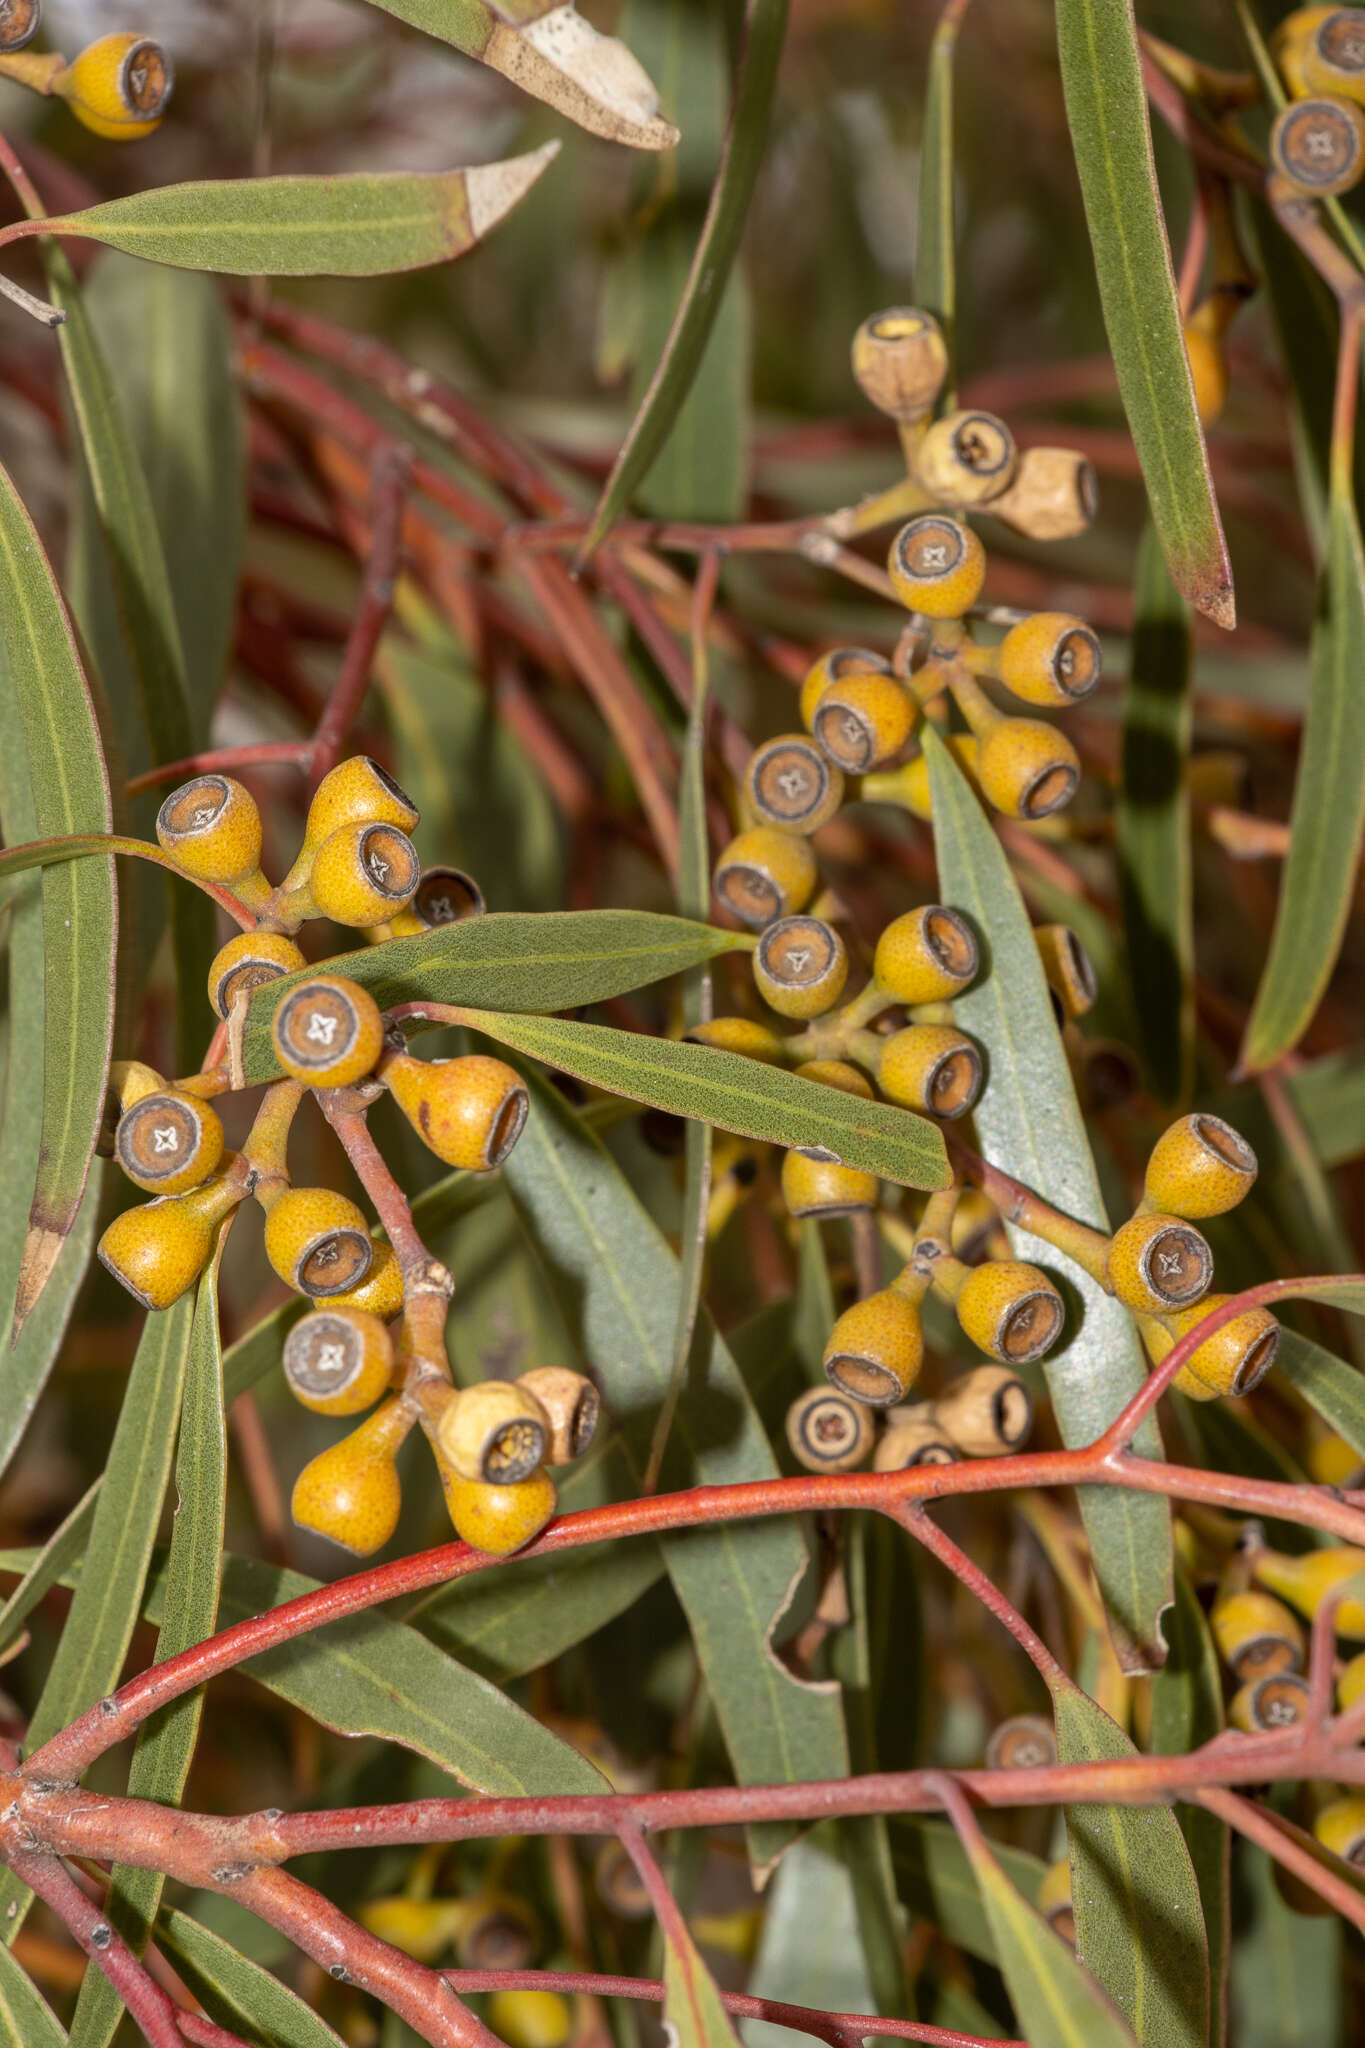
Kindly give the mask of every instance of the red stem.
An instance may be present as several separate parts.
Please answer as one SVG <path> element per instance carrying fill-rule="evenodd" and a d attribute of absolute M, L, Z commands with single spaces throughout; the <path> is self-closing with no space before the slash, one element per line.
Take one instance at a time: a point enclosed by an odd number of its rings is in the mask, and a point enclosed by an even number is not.
<path fill-rule="evenodd" d="M 368 685 L 375 649 L 390 620 L 401 556 L 403 516 L 413 459 L 412 451 L 400 443 L 377 448 L 371 460 L 372 512 L 368 552 L 359 600 L 335 682 L 314 733 L 310 785 L 314 789 L 339 757 L 343 743 L 360 710 Z"/>
<path fill-rule="evenodd" d="M 279 764 L 302 766 L 309 759 L 312 749 L 311 742 L 276 742 L 247 745 L 207 751 L 154 767 L 127 781 L 124 786 L 125 794 L 131 796 L 149 788 L 215 771 L 232 772 L 240 769 Z"/>
<path fill-rule="evenodd" d="M 1053 1653 L 993 1582 L 925 1512 L 922 1505 L 900 1505 L 889 1510 L 888 1515 L 936 1557 L 981 1603 L 1005 1627 L 1028 1656 L 1050 1690 L 1056 1682 L 1066 1682 L 1066 1675 Z"/>
<path fill-rule="evenodd" d="M 1323 1900 L 1358 1929 L 1365 1932 L 1365 1899 L 1348 1881 L 1317 1862 L 1305 1848 L 1283 1832 L 1273 1819 L 1253 1802 L 1221 1787 L 1207 1786 L 1195 1791 L 1193 1799 L 1262 1848 L 1286 1869 L 1316 1892 Z"/>

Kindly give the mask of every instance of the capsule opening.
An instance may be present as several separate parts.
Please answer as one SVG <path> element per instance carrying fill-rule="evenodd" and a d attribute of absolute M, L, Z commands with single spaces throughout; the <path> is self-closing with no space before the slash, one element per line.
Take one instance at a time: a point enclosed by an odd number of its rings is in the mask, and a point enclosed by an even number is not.
<path fill-rule="evenodd" d="M 41 11 L 39 0 L 0 0 L 0 52 L 13 53 L 25 47 L 35 36 L 40 25 Z"/>
<path fill-rule="evenodd" d="M 817 710 L 814 721 L 814 731 L 820 746 L 842 769 L 855 774 L 863 772 L 871 766 L 876 754 L 876 734 L 871 722 L 863 710 L 841 703 L 824 703 Z"/>
<path fill-rule="evenodd" d="M 1170 1309 L 1187 1306 L 1198 1300 L 1209 1289 L 1214 1271 L 1210 1247 L 1200 1233 L 1183 1224 L 1173 1224 L 1153 1235 L 1141 1254 L 1139 1266 L 1142 1277 L 1153 1294 Z"/>
<path fill-rule="evenodd" d="M 1240 1396 L 1252 1391 L 1273 1366 L 1279 1347 L 1280 1333 L 1279 1324 L 1273 1324 L 1270 1328 L 1262 1332 L 1248 1347 L 1238 1367 L 1232 1389 L 1233 1395 Z"/>
<path fill-rule="evenodd" d="M 1279 117 L 1272 140 L 1282 168 L 1291 179 L 1304 188 L 1324 192 L 1342 189 L 1355 176 L 1362 154 L 1361 132 L 1349 108 L 1326 97 L 1292 103 Z"/>
<path fill-rule="evenodd" d="M 1240 1647 L 1230 1661 L 1235 1677 L 1244 1682 L 1297 1671 L 1301 1662 L 1300 1645 L 1285 1636 L 1267 1633 L 1255 1636 Z"/>
<path fill-rule="evenodd" d="M 927 1079 L 926 1102 L 931 1113 L 946 1120 L 956 1119 L 971 1108 L 979 1095 L 982 1081 L 981 1061 L 974 1047 L 965 1044 L 948 1051 L 936 1062 Z"/>
<path fill-rule="evenodd" d="M 873 1407 L 888 1407 L 901 1400 L 904 1390 L 901 1380 L 888 1369 L 869 1359 L 852 1354 L 835 1354 L 825 1360 L 825 1373 L 831 1383 L 856 1400 Z"/>
<path fill-rule="evenodd" d="M 823 1462 L 839 1461 L 856 1447 L 861 1435 L 858 1419 L 850 1400 L 831 1394 L 822 1397 L 808 1407 L 801 1419 L 800 1434 L 802 1445 L 813 1459 Z"/>
<path fill-rule="evenodd" d="M 1101 667 L 1101 651 L 1097 637 L 1086 627 L 1072 627 L 1062 635 L 1055 649 L 1051 666 L 1053 678 L 1059 688 L 1072 700 L 1083 699 L 1098 684 Z"/>
<path fill-rule="evenodd" d="M 979 951 L 975 937 L 970 928 L 957 913 L 945 907 L 936 906 L 926 911 L 924 918 L 925 941 L 931 952 L 944 971 L 965 982 L 970 981 L 979 969 Z"/>
<path fill-rule="evenodd" d="M 118 1158 L 130 1177 L 145 1182 L 169 1178 L 181 1172 L 198 1150 L 202 1134 L 202 1121 L 196 1110 L 186 1101 L 162 1093 L 144 1097 L 120 1118 L 115 1139 Z"/>
<path fill-rule="evenodd" d="M 1059 949 L 1061 953 L 1063 970 L 1072 984 L 1079 1002 L 1087 1009 L 1093 1006 L 1099 990 L 1093 965 L 1087 952 L 1074 932 L 1064 926 L 1059 933 Z"/>
<path fill-rule="evenodd" d="M 988 413 L 970 413 L 958 423 L 953 436 L 954 452 L 960 462 L 976 476 L 989 477 L 1008 470 L 1015 454 L 1014 437 L 1000 420 Z"/>
<path fill-rule="evenodd" d="M 249 958 L 233 964 L 225 974 L 221 976 L 214 990 L 214 1007 L 219 1017 L 225 1019 L 239 997 L 247 996 L 260 986 L 282 976 L 286 971 L 280 964 L 271 961 Z"/>
<path fill-rule="evenodd" d="M 219 775 L 205 775 L 196 778 L 175 791 L 164 801 L 158 813 L 157 827 L 169 837 L 180 839 L 209 830 L 216 824 L 230 801 L 231 791 L 229 783 Z"/>
<path fill-rule="evenodd" d="M 895 543 L 897 565 L 905 575 L 923 583 L 939 581 L 954 573 L 966 558 L 967 538 L 965 531 L 952 520 L 930 516 L 913 521 L 902 530 Z"/>
<path fill-rule="evenodd" d="M 769 926 L 760 938 L 757 950 L 758 963 L 773 982 L 795 990 L 816 990 L 835 967 L 838 955 L 838 942 L 832 929 L 820 919 L 796 915 Z"/>
<path fill-rule="evenodd" d="M 1333 15 L 1321 25 L 1316 36 L 1317 49 L 1322 60 L 1336 70 L 1345 73 L 1365 72 L 1365 25 L 1359 10 L 1350 9 Z"/>
<path fill-rule="evenodd" d="M 485 903 L 482 893 L 474 879 L 463 871 L 452 867 L 433 867 L 424 871 L 411 906 L 414 913 L 423 924 L 433 929 L 485 913 Z"/>
<path fill-rule="evenodd" d="M 415 818 L 419 815 L 418 808 L 409 795 L 391 774 L 372 757 L 364 756 L 361 761 L 384 792 Z"/>
<path fill-rule="evenodd" d="M 346 1391 L 355 1380 L 364 1362 L 364 1347 L 355 1328 L 339 1315 L 310 1316 L 295 1326 L 285 1341 L 283 1362 L 286 1378 L 297 1391 L 312 1398 L 322 1398 Z"/>
<path fill-rule="evenodd" d="M 519 1138 L 529 1111 L 529 1096 L 525 1089 L 519 1086 L 510 1090 L 499 1110 L 490 1133 L 486 1157 L 490 1170 L 503 1163 Z"/>
<path fill-rule="evenodd" d="M 1250 1718 L 1257 1729 L 1268 1730 L 1296 1725 L 1306 1717 L 1309 1704 L 1309 1688 L 1302 1678 L 1290 1673 L 1283 1673 L 1273 1677 L 1262 1679 L 1256 1686 L 1250 1702 Z"/>
<path fill-rule="evenodd" d="M 1079 778 L 1077 769 L 1070 762 L 1056 762 L 1044 768 L 1025 790 L 1020 805 L 1020 814 L 1026 819 L 1035 820 L 1051 814 L 1068 804 L 1077 789 Z"/>
<path fill-rule="evenodd" d="M 1001 1387 L 997 1392 L 993 1406 L 993 1419 L 996 1435 L 1002 1444 L 1011 1450 L 1026 1439 L 1032 1427 L 1033 1413 L 1031 1396 L 1021 1382 L 1013 1381 Z"/>
<path fill-rule="evenodd" d="M 1221 1162 L 1248 1176 L 1254 1176 L 1257 1170 L 1257 1160 L 1253 1149 L 1239 1133 L 1222 1119 L 1203 1112 L 1192 1117 L 1192 1129 L 1198 1141 Z"/>
<path fill-rule="evenodd" d="M 140 119 L 154 119 L 162 113 L 170 98 L 173 87 L 173 72 L 168 55 L 157 42 L 144 40 L 133 45 L 124 58 L 120 78 L 120 96 L 128 110 Z"/>
<path fill-rule="evenodd" d="M 1063 1320 L 1063 1308 L 1060 1298 L 1050 1290 L 1036 1289 L 1012 1305 L 1003 1318 L 997 1334 L 999 1352 L 1012 1363 L 1030 1362 L 1044 1355 L 1059 1336 Z"/>
<path fill-rule="evenodd" d="M 600 1398 L 596 1387 L 586 1381 L 580 1391 L 571 1416 L 569 1430 L 569 1445 L 572 1457 L 577 1458 L 583 1454 L 594 1439 L 600 1415 Z"/>
<path fill-rule="evenodd" d="M 327 984 L 305 983 L 285 997 L 274 1019 L 273 1030 L 279 1047 L 295 1064 L 307 1068 L 331 1068 L 346 1057 L 355 1045 L 361 1028 L 356 1006 L 345 991 Z"/>
<path fill-rule="evenodd" d="M 396 903 L 405 902 L 412 896 L 421 876 L 415 850 L 407 835 L 396 827 L 380 824 L 369 827 L 361 836 L 359 847 L 360 862 L 368 880 L 378 893 Z"/>
<path fill-rule="evenodd" d="M 780 915 L 782 904 L 780 892 L 771 878 L 755 865 L 747 862 L 735 862 L 722 867 L 717 874 L 715 883 L 716 893 L 737 918 L 752 928 L 761 928 Z"/>
<path fill-rule="evenodd" d="M 899 341 L 913 338 L 930 331 L 930 322 L 925 315 L 916 311 L 895 311 L 873 316 L 866 324 L 866 331 L 871 338 L 881 341 Z"/>
<path fill-rule="evenodd" d="M 347 1292 L 367 1276 L 373 1257 L 373 1246 L 369 1236 L 349 1226 L 327 1233 L 316 1240 L 305 1250 L 296 1267 L 295 1284 L 301 1292 L 313 1297 L 322 1298 Z"/>
<path fill-rule="evenodd" d="M 460 1944 L 461 1958 L 467 1967 L 479 1970 L 518 1970 L 526 1968 L 534 1956 L 535 1943 L 531 1930 L 513 1914 L 503 1909 L 493 1909 L 469 1926 Z"/>
<path fill-rule="evenodd" d="M 799 825 L 822 809 L 830 788 L 829 766 L 822 753 L 806 740 L 786 739 L 773 742 L 759 753 L 751 770 L 750 787 L 757 809 L 772 822 L 785 826 Z"/>
<path fill-rule="evenodd" d="M 1036 1716 L 1022 1716 L 1006 1722 L 995 1730 L 987 1747 L 986 1760 L 988 1767 L 998 1769 L 1034 1769 L 1051 1766 L 1058 1760 L 1054 1732 L 1048 1724 Z"/>
<path fill-rule="evenodd" d="M 884 657 L 872 651 L 859 648 L 842 648 L 835 651 L 825 659 L 830 680 L 841 680 L 855 674 L 893 674 L 892 664 Z"/>
<path fill-rule="evenodd" d="M 484 1480 L 491 1484 L 516 1484 L 528 1479 L 543 1461 L 547 1449 L 546 1434 L 543 1424 L 532 1416 L 518 1416 L 501 1423 L 491 1432 L 482 1449 L 480 1467 Z"/>

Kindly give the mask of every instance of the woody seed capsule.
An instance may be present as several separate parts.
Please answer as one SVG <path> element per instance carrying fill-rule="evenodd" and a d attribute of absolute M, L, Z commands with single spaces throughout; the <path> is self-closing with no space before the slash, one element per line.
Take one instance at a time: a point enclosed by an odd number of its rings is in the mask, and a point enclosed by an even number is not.
<path fill-rule="evenodd" d="M 806 834 L 814 832 L 834 815 L 843 800 L 843 774 L 805 734 L 787 734 L 774 739 L 756 751 L 746 772 L 745 788 L 754 811 L 764 823 L 784 831 Z"/>
<path fill-rule="evenodd" d="M 1274 167 L 1301 190 L 1316 197 L 1337 195 L 1356 185 L 1365 169 L 1365 115 L 1350 101 L 1324 95 L 1289 103 L 1278 117 L 1271 132 L 1270 149 Z"/>

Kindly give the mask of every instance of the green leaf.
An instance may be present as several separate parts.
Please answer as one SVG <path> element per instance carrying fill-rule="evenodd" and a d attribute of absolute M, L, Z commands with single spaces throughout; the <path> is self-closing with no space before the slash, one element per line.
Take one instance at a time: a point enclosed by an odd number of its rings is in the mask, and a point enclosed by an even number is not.
<path fill-rule="evenodd" d="M 81 236 L 150 261 L 230 275 L 309 276 L 375 276 L 445 263 L 467 252 L 524 196 L 559 150 L 556 142 L 525 155 L 477 167 L 437 173 L 356 173 L 332 177 L 289 176 L 192 182 L 147 190 L 64 215 L 18 224 L 1 241 L 38 233 Z"/>
<path fill-rule="evenodd" d="M 0 1612 L 0 1652 L 8 1649 L 20 1636 L 27 1617 L 55 1584 L 73 1582 L 88 1543 L 90 1528 L 103 1478 L 96 1479 L 43 1546 L 31 1553 L 7 1552 L 5 1569 L 22 1570 L 23 1577 Z"/>
<path fill-rule="evenodd" d="M 1336 2048 L 1343 2038 L 1344 1923 L 1336 1916 L 1303 1915 L 1290 1909 L 1277 1889 L 1270 1857 L 1248 1845 L 1238 1845 L 1249 1914 L 1234 1948 L 1231 1992 L 1237 2048 Z"/>
<path fill-rule="evenodd" d="M 948 751 L 931 730 L 924 741 L 929 755 L 938 871 L 943 901 L 969 916 L 984 944 L 984 971 L 974 986 L 954 1001 L 955 1018 L 984 1047 L 988 1058 L 988 1082 L 974 1115 L 983 1151 L 995 1164 L 1083 1223 L 1108 1231 L 1101 1193 L 1027 915 L 998 840 Z M 1069 1338 L 1042 1367 L 1063 1441 L 1070 1446 L 1092 1443 L 1146 1380 L 1145 1366 L 1129 1314 L 1061 1254 L 1015 1229 L 1010 1232 L 1019 1254 L 1059 1274 L 1067 1287 Z M 1080 1503 L 1120 1662 L 1128 1669 L 1158 1668 L 1164 1657 L 1158 1618 L 1172 1599 L 1171 1517 L 1166 1502 L 1114 1489 L 1084 1489 Z M 1160 1438 L 1150 1416 L 1136 1438 L 1144 1456 L 1161 1456 Z"/>
<path fill-rule="evenodd" d="M 1183 342 L 1172 264 L 1156 181 L 1132 0 L 1055 0 L 1058 47 L 1068 120 L 1095 262 L 1097 280 L 1121 395 L 1141 467 L 1153 520 L 1176 587 L 1199 610 L 1226 628 L 1235 624 L 1232 578 Z"/>
<path fill-rule="evenodd" d="M 269 2048 L 342 2048 L 341 2038 L 302 2000 L 273 1975 L 187 1913 L 167 1908 L 158 1919 L 157 1942 L 210 2016 L 221 2026 L 254 2034 Z"/>
<path fill-rule="evenodd" d="M 615 38 L 602 35 L 559 0 L 370 0 L 390 14 L 488 65 L 590 132 L 640 149 L 671 149 L 678 141 L 677 129 L 658 116 L 659 96 L 628 48 Z"/>
<path fill-rule="evenodd" d="M 1365 561 L 1358 519 L 1348 490 L 1334 490 L 1328 507 L 1328 547 L 1313 638 L 1310 687 L 1290 823 L 1290 839 L 1269 955 L 1254 1002 L 1241 1053 L 1242 1067 L 1256 1073 L 1274 1064 L 1293 1048 L 1309 1025 L 1335 965 L 1350 910 L 1365 827 L 1365 779 L 1359 774 L 1358 743 L 1365 721 Z"/>
<path fill-rule="evenodd" d="M 955 355 L 956 299 L 956 269 L 954 183 L 957 172 L 953 147 L 954 62 L 963 9 L 942 8 L 930 47 L 920 151 L 914 274 L 915 303 L 939 320 L 952 363 Z"/>
<path fill-rule="evenodd" d="M 835 1831 L 827 1825 L 798 1840 L 786 1854 L 768 1890 L 760 1940 L 746 1988 L 749 1994 L 834 2012 L 870 2012 L 876 2009 L 862 1945 L 857 1901 L 853 1881 L 839 1857 Z M 791 2048 L 789 2030 L 771 2022 L 749 2020 L 743 2032 L 748 2048 Z"/>
<path fill-rule="evenodd" d="M 745 1136 L 785 1146 L 819 1147 L 848 1164 L 901 1184 L 921 1188 L 944 1187 L 951 1180 L 941 1133 L 929 1120 L 889 1104 L 860 1098 L 729 1051 L 553 1017 L 512 1015 L 471 1011 L 465 1021 L 501 1044 L 608 1091 Z"/>
<path fill-rule="evenodd" d="M 1359 1370 L 1296 1332 L 1283 1327 L 1275 1364 L 1289 1382 L 1351 1447 L 1365 1459 L 1365 1379 Z"/>
<path fill-rule="evenodd" d="M 1132 1000 L 1150 1083 L 1162 1103 L 1187 1102 L 1193 1082 L 1194 1037 L 1192 880 L 1188 791 L 1188 760 L 1192 719 L 1192 638 L 1188 609 L 1172 582 L 1153 527 L 1147 524 L 1139 549 L 1129 676 L 1124 694 L 1122 768 L 1116 816 L 1116 850 Z"/>
<path fill-rule="evenodd" d="M 899 1894 L 911 1914 L 935 1927 L 949 1942 L 985 1962 L 998 1963 L 999 1954 L 992 1925 L 966 1853 L 950 1825 L 943 1821 L 895 1816 L 890 1821 L 894 1867 Z M 994 1854 L 1011 1885 L 1026 1898 L 1034 1898 L 1047 1867 L 1039 1857 L 998 1844 Z"/>
<path fill-rule="evenodd" d="M 65 2032 L 21 1965 L 4 1945 L 0 1943 L 0 2048 L 61 2048 L 67 2039 Z"/>
<path fill-rule="evenodd" d="M 161 1663 L 214 1633 L 219 1594 L 225 1509 L 227 1456 L 218 1303 L 220 1247 L 198 1285 L 190 1338 L 175 1477 L 178 1502 L 165 1575 L 162 1618 L 155 1661 Z M 196 1746 L 202 1710 L 203 1689 L 179 1699 L 150 1718 L 138 1732 L 128 1777 L 127 1794 L 170 1807 L 179 1805 Z M 115 1866 L 106 1904 L 111 1922 L 136 1953 L 141 1953 L 158 1911 L 165 1880 L 160 1871 Z M 124 2006 L 107 1978 L 92 1961 L 87 1967 L 71 2029 L 72 2048 L 106 2048 L 118 2025 Z"/>
<path fill-rule="evenodd" d="M 15 1301 L 15 1333 L 35 1306 L 74 1226 L 101 1121 L 113 1023 L 117 909 L 112 859 L 106 856 L 81 864 L 64 864 L 44 872 L 42 887 L 44 971 L 42 1122 L 36 1179 Z M 7 473 L 0 469 L 0 623 L 19 705 L 27 754 L 34 826 L 41 835 L 109 832 L 111 821 L 109 789 L 93 710 L 67 613 L 41 543 Z"/>
<path fill-rule="evenodd" d="M 766 142 L 788 14 L 788 0 L 749 0 L 726 143 L 687 282 L 663 353 L 595 509 L 581 556 L 591 555 L 647 474 L 672 429 L 699 368 L 724 298 L 724 286 L 735 261 Z"/>
<path fill-rule="evenodd" d="M 1331 1168 L 1365 1153 L 1365 1050 L 1352 1046 L 1307 1062 L 1284 1075 L 1286 1086 L 1322 1166 Z"/>
<path fill-rule="evenodd" d="M 538 1012 L 581 1007 L 655 982 L 745 944 L 743 935 L 665 914 L 611 909 L 570 912 L 488 914 L 353 952 L 330 964 L 368 989 L 382 1009 L 405 1003 L 460 1004 L 480 1009 Z M 319 970 L 313 967 L 269 983 L 250 1003 L 244 1040 L 244 1062 L 249 1083 L 280 1077 L 270 1040 L 270 1021 L 283 993 Z"/>
<path fill-rule="evenodd" d="M 532 1115 L 503 1172 L 547 1275 L 621 1430 L 637 1483 L 670 1374 L 678 1284 L 678 1261 L 609 1155 L 560 1096 L 532 1077 Z M 847 1753 L 837 1688 L 797 1681 L 774 1653 L 773 1642 L 808 1560 L 799 1527 L 777 1521 L 702 1528 L 662 1538 L 663 1555 L 685 1612 L 737 1777 L 741 1783 L 785 1782 L 846 1772 Z M 664 1488 L 772 1477 L 778 1471 L 768 1439 L 724 1342 L 702 1308 L 691 1366 L 663 1470 Z M 791 1838 L 785 1825 L 752 1830 L 756 1860 L 769 1863 Z"/>
<path fill-rule="evenodd" d="M 668 2040 L 679 2048 L 741 2048 L 740 2041 L 713 1978 L 699 1952 L 680 1912 L 672 1924 L 661 1920 L 660 1929 L 665 1941 L 663 2023 Z"/>
<path fill-rule="evenodd" d="M 1209 2030 L 1209 1955 L 1198 1884 L 1189 1850 L 1172 1806 L 1076 1804 L 1065 1808 L 1079 1957 L 1124 2014 L 1138 2040 L 1155 2048 L 1204 2048 Z M 1127 1736 L 1095 1702 L 1063 1676 L 1051 1682 L 1060 1761 L 1065 1764 L 1102 1761 L 1139 1754 Z"/>
<path fill-rule="evenodd" d="M 1220 1734 L 1224 1725 L 1222 1677 L 1218 1658 L 1202 1607 L 1182 1572 L 1175 1575 L 1175 1602 L 1167 1621 L 1169 1659 L 1153 1681 L 1150 1747 L 1155 1754 L 1186 1754 Z M 1227 2036 L 1227 2002 L 1230 1943 L 1230 1830 L 1217 1816 L 1192 1803 L 1182 1802 L 1175 1810 L 1198 1882 L 1208 1947 L 1209 2014 L 1207 2039 L 1210 2048 L 1222 2048 Z"/>

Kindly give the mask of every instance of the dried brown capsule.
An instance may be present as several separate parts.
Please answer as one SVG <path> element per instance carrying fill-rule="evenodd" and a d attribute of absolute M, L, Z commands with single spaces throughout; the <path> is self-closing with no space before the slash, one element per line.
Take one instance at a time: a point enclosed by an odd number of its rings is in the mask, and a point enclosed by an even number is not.
<path fill-rule="evenodd" d="M 518 1376 L 518 1384 L 526 1389 L 540 1405 L 550 1426 L 550 1440 L 545 1462 L 561 1466 L 579 1457 L 587 1450 L 595 1434 L 600 1414 L 600 1398 L 596 1388 L 586 1376 L 564 1367 L 547 1366 L 532 1369 Z"/>
<path fill-rule="evenodd" d="M 1036 541 L 1047 542 L 1076 537 L 1088 530 L 1098 510 L 1098 487 L 1095 472 L 1089 461 L 1072 449 L 1034 446 L 1022 450 L 1013 482 L 988 508 L 990 513 Z"/>
<path fill-rule="evenodd" d="M 1014 436 L 1004 420 L 980 409 L 950 413 L 929 427 L 914 456 L 915 478 L 938 503 L 954 506 L 979 506 L 1001 495 L 1012 480 L 1019 458 Z"/>
<path fill-rule="evenodd" d="M 1033 1416 L 1032 1398 L 1023 1382 L 1006 1365 L 983 1365 L 952 1380 L 933 1406 L 936 1419 L 958 1449 L 967 1455 L 977 1457 L 1007 1455 L 1019 1450 L 1032 1430 Z"/>
<path fill-rule="evenodd" d="M 1055 1765 L 1058 1759 L 1056 1737 L 1052 1723 L 1040 1716 L 1018 1714 L 996 1726 L 987 1744 L 985 1759 L 988 1768 L 1005 1770 L 1045 1768 Z"/>
<path fill-rule="evenodd" d="M 905 1419 L 892 1421 L 879 1440 L 873 1459 L 873 1469 L 879 1472 L 901 1470 L 927 1464 L 940 1465 L 958 1461 L 958 1450 L 939 1423 L 931 1407 L 927 1403 L 920 1409 L 909 1408 L 895 1411 Z"/>
<path fill-rule="evenodd" d="M 807 836 L 832 818 L 844 799 L 843 772 L 805 733 L 780 735 L 756 750 L 746 770 L 744 789 L 755 814 L 765 825 Z"/>
<path fill-rule="evenodd" d="M 1354 187 L 1365 170 L 1365 115 L 1349 100 L 1324 95 L 1292 102 L 1281 111 L 1271 132 L 1270 151 L 1273 166 L 1300 190 L 1315 197 L 1336 196 Z"/>
<path fill-rule="evenodd" d="M 865 1462 L 876 1435 L 871 1412 L 866 1405 L 833 1387 L 808 1388 L 788 1409 L 785 1424 L 787 1440 L 795 1458 L 806 1469 L 818 1472 L 845 1472 Z"/>
<path fill-rule="evenodd" d="M 853 373 L 862 391 L 878 409 L 901 422 L 922 418 L 935 404 L 947 375 L 947 353 L 940 328 L 932 315 L 915 308 L 890 308 L 869 317 L 856 329 L 851 350 Z"/>

